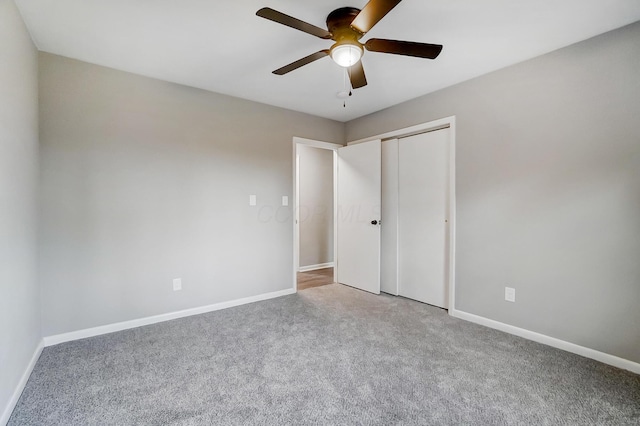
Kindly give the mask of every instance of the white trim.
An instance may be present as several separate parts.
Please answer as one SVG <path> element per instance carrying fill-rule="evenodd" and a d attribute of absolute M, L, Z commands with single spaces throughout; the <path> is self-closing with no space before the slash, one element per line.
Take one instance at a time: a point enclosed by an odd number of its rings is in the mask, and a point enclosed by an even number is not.
<path fill-rule="evenodd" d="M 299 228 L 300 212 L 299 201 L 300 197 L 299 184 L 299 176 L 300 178 L 299 168 L 300 160 L 297 145 L 294 138 L 293 150 L 294 168 L 294 180 L 293 203 L 294 212 L 293 235 L 294 240 L 293 245 L 293 281 L 292 288 L 297 292 L 297 271 L 299 268 L 299 257 L 300 245 Z"/>
<path fill-rule="evenodd" d="M 448 291 L 449 307 L 449 311 L 455 311 L 455 273 L 456 251 L 456 159 L 456 117 L 452 116 L 438 121 L 442 122 L 446 121 L 449 125 L 449 179 L 449 233 L 448 237 L 449 251 L 449 286 Z"/>
<path fill-rule="evenodd" d="M 330 262 L 326 263 L 318 264 L 314 265 L 302 266 L 298 268 L 298 272 L 308 272 L 322 269 L 334 267 L 334 262 Z"/>
<path fill-rule="evenodd" d="M 44 346 L 49 346 L 80 339 L 97 336 L 110 333 L 143 326 L 191 316 L 224 309 L 275 298 L 295 293 L 294 289 L 283 290 L 219 303 L 210 305 L 173 312 L 127 321 L 86 329 L 55 335 L 44 337 Z"/>
<path fill-rule="evenodd" d="M 314 140 L 297 137 L 293 137 L 293 141 L 294 145 L 297 144 L 302 144 L 307 146 L 319 148 L 324 149 L 336 150 L 344 146 L 344 145 L 333 143 Z"/>
<path fill-rule="evenodd" d="M 334 246 L 333 252 L 334 262 L 334 271 L 333 282 L 337 283 L 339 282 L 338 271 L 338 202 L 338 149 L 333 151 L 333 195 L 334 215 L 333 219 L 334 227 L 334 234 L 333 238 Z"/>
<path fill-rule="evenodd" d="M 405 137 L 425 132 L 439 130 L 445 128 L 450 128 L 449 147 L 449 222 L 448 235 L 449 251 L 448 304 L 449 313 L 455 311 L 455 264 L 456 252 L 455 248 L 456 226 L 456 182 L 455 178 L 456 174 L 456 116 L 450 116 L 444 118 L 381 134 L 372 136 L 354 141 L 348 142 L 347 145 L 352 145 L 378 139 L 382 140 L 386 140 Z"/>
<path fill-rule="evenodd" d="M 410 136 L 414 134 L 423 133 L 427 131 L 439 130 L 441 128 L 445 128 L 455 124 L 455 116 L 451 116 L 440 119 L 392 131 L 368 137 L 346 143 L 349 145 L 353 145 L 377 139 L 385 140 L 390 139 Z"/>
<path fill-rule="evenodd" d="M 297 273 L 300 269 L 299 262 L 299 248 L 300 244 L 299 229 L 299 164 L 298 145 L 303 145 L 316 148 L 332 150 L 334 153 L 333 163 L 334 185 L 334 259 L 337 259 L 337 150 L 345 145 L 319 141 L 297 137 L 293 137 L 293 190 L 294 198 L 293 203 L 294 209 L 293 232 L 293 259 L 292 288 L 294 292 L 297 292 Z M 337 260 L 334 264 L 334 282 L 337 282 Z"/>
<path fill-rule="evenodd" d="M 33 370 L 44 348 L 44 341 L 41 339 L 36 348 L 28 365 L 22 375 L 17 385 L 0 418 L 0 424 L 7 424 L 12 413 L 22 393 Z"/>
<path fill-rule="evenodd" d="M 450 310 L 449 314 L 454 317 L 495 329 L 546 345 L 566 351 L 635 373 L 640 375 L 640 364 L 635 362 L 602 352 L 538 333 L 469 313 L 458 310 Z"/>
<path fill-rule="evenodd" d="M 396 168 L 396 174 L 395 178 L 397 184 L 395 189 L 398 196 L 397 202 L 395 208 L 396 221 L 395 222 L 395 236 L 396 236 L 395 240 L 396 257 L 395 262 L 396 266 L 395 275 L 395 296 L 399 296 L 400 270 L 399 266 L 400 264 L 399 235 L 400 231 L 399 222 L 399 213 L 400 215 L 399 206 L 400 182 L 399 151 L 400 147 L 399 146 L 400 138 L 396 137 L 391 139 L 396 141 L 396 158 L 398 166 Z"/>

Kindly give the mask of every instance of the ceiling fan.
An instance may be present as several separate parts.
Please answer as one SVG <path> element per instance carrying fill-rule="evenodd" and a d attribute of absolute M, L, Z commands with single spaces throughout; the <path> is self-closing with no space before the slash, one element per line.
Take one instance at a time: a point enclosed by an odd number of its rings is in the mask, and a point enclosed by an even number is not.
<path fill-rule="evenodd" d="M 433 59 L 440 55 L 443 45 L 373 38 L 362 44 L 359 40 L 402 0 L 370 0 L 362 10 L 351 7 L 345 7 L 334 10 L 328 15 L 326 20 L 327 30 L 318 27 L 270 8 L 263 8 L 257 11 L 256 15 L 261 17 L 293 28 L 320 38 L 335 41 L 331 48 L 319 51 L 273 71 L 277 75 L 283 75 L 326 56 L 330 56 L 338 65 L 347 68 L 352 87 L 356 89 L 365 86 L 367 82 L 363 66 L 360 60 L 365 49 L 369 51 Z"/>

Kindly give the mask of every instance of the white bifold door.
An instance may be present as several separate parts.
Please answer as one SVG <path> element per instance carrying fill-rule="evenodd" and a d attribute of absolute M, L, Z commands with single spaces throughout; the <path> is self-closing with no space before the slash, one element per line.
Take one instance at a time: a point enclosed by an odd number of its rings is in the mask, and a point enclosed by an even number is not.
<path fill-rule="evenodd" d="M 380 236 L 381 202 L 381 140 L 375 140 L 338 149 L 338 192 L 337 227 L 338 239 L 337 272 L 338 282 L 376 294 L 380 294 Z"/>
<path fill-rule="evenodd" d="M 383 256 L 382 260 L 383 282 L 383 291 L 399 295 L 448 309 L 448 264 L 449 148 L 449 128 L 434 131 L 384 142 L 383 155 Z"/>

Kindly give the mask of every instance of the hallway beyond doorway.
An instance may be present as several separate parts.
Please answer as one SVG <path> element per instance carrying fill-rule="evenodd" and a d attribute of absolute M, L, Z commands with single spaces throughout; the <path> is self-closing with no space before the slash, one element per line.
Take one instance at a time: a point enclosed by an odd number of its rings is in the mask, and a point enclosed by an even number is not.
<path fill-rule="evenodd" d="M 297 287 L 298 291 L 331 284 L 335 281 L 333 279 L 334 275 L 334 268 L 326 268 L 305 272 L 297 272 Z"/>

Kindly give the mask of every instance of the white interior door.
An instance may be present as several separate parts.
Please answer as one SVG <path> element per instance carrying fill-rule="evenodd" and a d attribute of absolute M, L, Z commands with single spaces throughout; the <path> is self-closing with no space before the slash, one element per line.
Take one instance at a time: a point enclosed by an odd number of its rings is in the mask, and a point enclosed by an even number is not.
<path fill-rule="evenodd" d="M 448 202 L 449 128 L 399 139 L 398 148 L 398 189 L 398 291 L 400 295 L 413 299 L 444 308 L 448 308 L 447 279 L 448 256 L 447 251 L 447 238 Z"/>
<path fill-rule="evenodd" d="M 338 282 L 376 294 L 380 294 L 380 232 L 381 198 L 381 140 L 375 140 L 338 149 L 338 209 L 337 216 L 338 244 L 337 268 Z"/>

